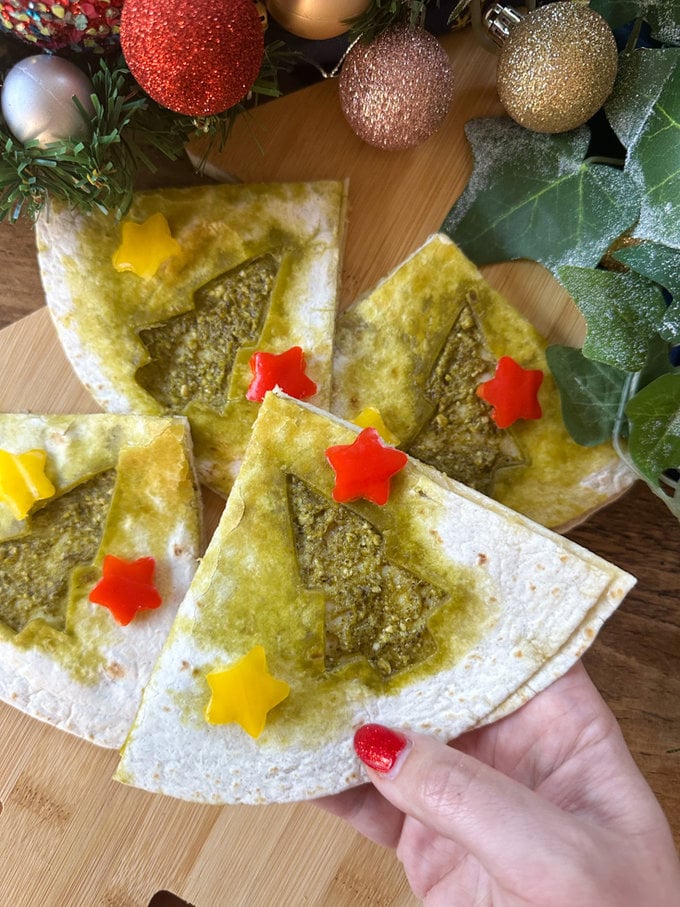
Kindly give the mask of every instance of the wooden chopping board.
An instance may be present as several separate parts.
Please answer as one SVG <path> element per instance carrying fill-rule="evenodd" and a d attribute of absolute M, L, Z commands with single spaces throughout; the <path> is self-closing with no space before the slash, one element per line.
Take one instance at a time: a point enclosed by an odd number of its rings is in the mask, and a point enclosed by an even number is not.
<path fill-rule="evenodd" d="M 415 904 L 394 854 L 377 848 L 310 804 L 264 807 L 209 807 L 192 805 L 126 788 L 110 780 L 118 756 L 47 727 L 0 703 L 0 851 L 2 855 L 0 902 L 15 907 L 145 907 L 178 902 L 154 895 L 167 890 L 198 907 L 277 904 L 294 905 L 406 905 Z M 211 168 L 249 182 L 347 177 L 350 181 L 350 216 L 342 286 L 343 306 L 372 286 L 437 229 L 468 179 L 472 160 L 462 126 L 471 117 L 501 114 L 495 91 L 495 58 L 477 46 L 471 32 L 448 35 L 444 41 L 455 67 L 456 91 L 453 107 L 440 133 L 419 148 L 401 153 L 382 153 L 362 143 L 347 126 L 339 107 L 336 81 L 327 81 L 264 106 L 239 122 L 225 150 L 211 157 Z M 45 309 L 0 332 L 0 409 L 83 413 L 96 410 L 62 353 Z M 584 325 L 567 296 L 542 267 L 527 262 L 485 268 L 486 277 L 550 339 L 578 344 Z"/>

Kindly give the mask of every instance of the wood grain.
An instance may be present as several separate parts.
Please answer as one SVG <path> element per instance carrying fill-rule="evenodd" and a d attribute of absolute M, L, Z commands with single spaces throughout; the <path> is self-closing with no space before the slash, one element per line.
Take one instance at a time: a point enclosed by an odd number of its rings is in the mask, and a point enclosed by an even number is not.
<path fill-rule="evenodd" d="M 204 807 L 152 796 L 111 782 L 116 755 L 64 735 L 0 703 L 0 800 L 1 902 L 16 907 L 149 907 L 169 903 L 158 891 L 170 891 L 197 907 L 280 904 L 340 907 L 415 905 L 395 856 L 368 843 L 337 820 L 306 804 L 276 807 Z M 211 158 L 213 166 L 248 181 L 350 177 L 351 212 L 343 279 L 343 305 L 365 291 L 437 228 L 468 178 L 471 161 L 462 128 L 467 118 L 500 113 L 493 85 L 494 60 L 474 45 L 470 34 L 446 37 L 456 76 L 456 102 L 441 132 L 418 150 L 393 154 L 380 153 L 360 143 L 342 120 L 334 82 L 326 82 L 262 107 L 238 126 L 226 149 Z M 634 756 L 665 809 L 680 845 L 680 573 L 678 569 L 679 527 L 662 502 L 641 485 L 570 533 L 570 537 L 637 575 L 640 581 L 584 658 L 589 671 L 615 713 Z M 97 408 L 75 378 L 61 351 L 43 301 L 30 225 L 0 225 L 0 324 L 12 324 L 0 333 L 0 409 L 88 412 Z M 545 270 L 526 261 L 484 268 L 486 276 L 548 336 L 567 342 L 579 342 L 584 326 L 570 302 Z M 156 179 L 180 186 L 197 180 L 187 162 L 166 168 Z"/>

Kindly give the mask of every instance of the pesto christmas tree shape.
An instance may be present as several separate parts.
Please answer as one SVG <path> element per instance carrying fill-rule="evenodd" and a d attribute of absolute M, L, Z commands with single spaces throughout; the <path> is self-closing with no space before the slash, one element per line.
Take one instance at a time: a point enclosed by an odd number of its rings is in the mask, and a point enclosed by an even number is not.
<path fill-rule="evenodd" d="M 608 443 L 586 448 L 576 444 L 565 428 L 558 394 L 545 357 L 546 342 L 526 319 L 493 289 L 463 252 L 443 232 L 433 235 L 372 290 L 338 315 L 333 358 L 332 413 L 353 421 L 368 407 L 378 411 L 386 426 L 407 453 L 545 525 L 565 528 L 630 485 L 633 477 Z M 498 430 L 488 405 L 477 397 L 477 386 L 494 375 L 497 362 L 508 355 L 522 368 L 544 372 L 539 394 L 541 419 L 518 419 L 509 430 Z"/>
<path fill-rule="evenodd" d="M 149 353 L 150 361 L 137 371 L 136 377 L 140 385 L 162 405 L 172 412 L 181 413 L 190 402 L 197 402 L 221 412 L 227 404 L 231 374 L 239 349 L 257 343 L 268 313 L 279 264 L 273 254 L 265 254 L 218 276 L 195 292 L 193 308 L 152 327 L 140 331 L 140 338 Z"/>
<path fill-rule="evenodd" d="M 452 477 L 486 493 L 492 493 L 496 470 L 526 462 L 509 429 L 498 429 L 491 416 L 491 408 L 477 395 L 477 388 L 486 375 L 493 372 L 495 360 L 487 346 L 471 307 L 467 302 L 461 310 L 427 379 L 424 390 L 425 396 L 432 404 L 432 414 L 415 436 L 402 446 L 408 453 Z"/>
<path fill-rule="evenodd" d="M 428 620 L 446 597 L 446 592 L 420 577 L 413 571 L 389 561 L 386 556 L 384 540 L 377 528 L 361 515 L 314 492 L 308 484 L 293 475 L 288 475 L 288 493 L 298 567 L 305 587 L 323 591 L 325 602 L 325 670 L 331 670 L 357 658 L 364 658 L 383 677 L 420 663 L 435 651 L 436 645 L 427 625 Z"/>
<path fill-rule="evenodd" d="M 410 457 L 393 480 L 384 506 L 359 498 L 345 505 L 333 500 L 337 476 L 327 452 L 355 445 L 360 429 L 312 405 L 273 392 L 264 396 L 237 479 L 148 684 L 122 753 L 115 780 L 154 791 L 206 803 L 294 801 L 336 792 L 365 780 L 351 745 L 351 729 L 369 721 L 405 726 L 447 739 L 521 705 L 579 658 L 633 580 L 584 550 Z M 265 726 L 255 739 L 238 720 L 215 724 L 205 716 L 212 697 L 209 676 L 231 670 L 259 646 L 265 653 L 268 674 L 287 685 L 289 694 L 267 713 Z"/>
<path fill-rule="evenodd" d="M 5 590 L 0 602 L 0 620 L 19 634 L 32 620 L 41 619 L 58 631 L 65 632 L 71 576 L 75 568 L 92 564 L 96 557 L 113 493 L 116 471 L 111 469 L 94 476 L 40 507 L 30 518 L 30 533 L 0 541 L 0 588 Z"/>

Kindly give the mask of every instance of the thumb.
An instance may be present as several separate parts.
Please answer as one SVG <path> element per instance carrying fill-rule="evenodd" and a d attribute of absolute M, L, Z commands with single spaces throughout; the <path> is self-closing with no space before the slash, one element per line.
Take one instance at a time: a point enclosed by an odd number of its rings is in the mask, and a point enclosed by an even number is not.
<path fill-rule="evenodd" d="M 354 740 L 355 750 L 368 769 L 370 779 L 383 796 L 403 812 L 438 834 L 455 842 L 477 858 L 489 873 L 499 878 L 516 877 L 518 865 L 536 869 L 542 853 L 566 851 L 573 842 L 576 820 L 529 789 L 475 758 L 428 737 L 410 732 L 406 734 L 380 725 L 368 724 L 357 729 Z"/>

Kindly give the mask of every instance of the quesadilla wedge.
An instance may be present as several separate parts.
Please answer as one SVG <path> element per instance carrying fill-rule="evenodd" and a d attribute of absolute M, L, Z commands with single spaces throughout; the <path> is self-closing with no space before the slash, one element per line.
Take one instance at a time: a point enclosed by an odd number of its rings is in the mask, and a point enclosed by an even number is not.
<path fill-rule="evenodd" d="M 368 409 L 376 410 L 400 447 L 416 458 L 481 491 L 548 527 L 565 529 L 629 488 L 635 478 L 609 443 L 587 448 L 573 442 L 563 423 L 559 395 L 545 358 L 546 342 L 526 320 L 486 282 L 478 270 L 445 234 L 435 234 L 370 292 L 339 315 L 334 350 L 332 412 L 352 421 Z M 543 375 L 535 402 L 539 409 L 528 418 L 518 418 L 508 427 L 499 427 L 494 420 L 497 411 L 482 398 L 480 390 L 498 371 L 498 363 L 511 361 L 521 376 Z M 501 401 L 510 406 L 512 416 L 521 411 L 520 388 L 500 386 Z"/>
<path fill-rule="evenodd" d="M 345 216 L 346 185 L 340 181 L 306 183 L 221 185 L 139 192 L 122 223 L 98 213 L 86 215 L 57 206 L 36 224 L 38 257 L 47 302 L 63 347 L 78 377 L 105 411 L 187 415 L 191 424 L 198 473 L 201 481 L 224 497 L 228 494 L 260 403 L 245 398 L 252 378 L 250 360 L 257 350 L 276 355 L 300 347 L 309 379 L 317 386 L 312 401 L 323 408 L 329 403 L 332 344 Z"/>
<path fill-rule="evenodd" d="M 628 574 L 497 502 L 384 445 L 372 428 L 360 433 L 357 426 L 274 392 L 262 404 L 239 476 L 146 689 L 115 776 L 120 782 L 185 799 L 210 803 L 258 803 L 301 800 L 332 793 L 366 780 L 352 747 L 352 731 L 363 722 L 375 721 L 422 730 L 448 740 L 482 721 L 516 697 L 518 703 L 532 694 L 531 683 L 549 683 L 548 663 L 561 673 L 583 653 L 583 639 L 615 609 L 634 581 Z M 374 475 L 372 457 L 377 443 L 378 465 L 389 460 L 388 499 L 380 505 L 360 495 L 340 500 L 340 469 L 344 470 L 342 493 Z M 370 451 L 354 447 L 365 437 L 375 446 Z"/>
<path fill-rule="evenodd" d="M 0 414 L 0 699 L 30 715 L 104 747 L 120 748 L 138 707 L 142 691 L 192 577 L 200 554 L 201 514 L 187 421 L 182 418 L 98 414 L 84 415 Z"/>

